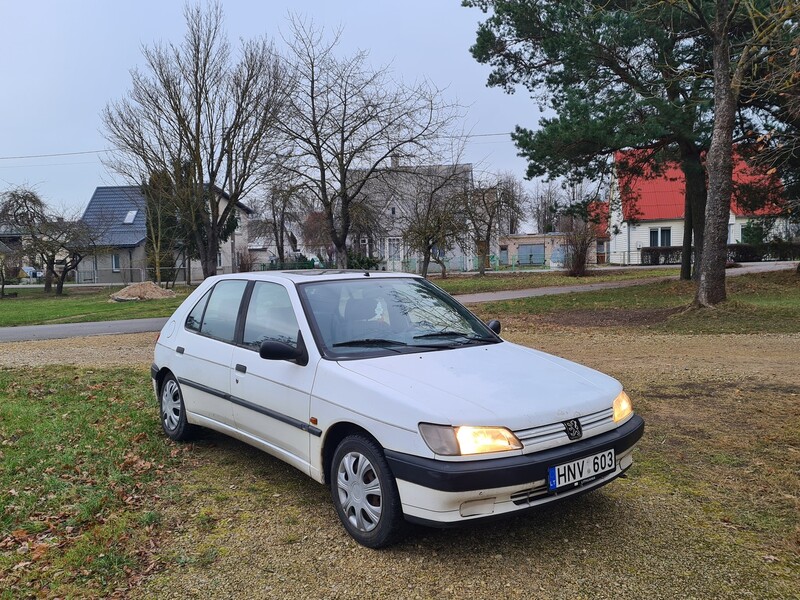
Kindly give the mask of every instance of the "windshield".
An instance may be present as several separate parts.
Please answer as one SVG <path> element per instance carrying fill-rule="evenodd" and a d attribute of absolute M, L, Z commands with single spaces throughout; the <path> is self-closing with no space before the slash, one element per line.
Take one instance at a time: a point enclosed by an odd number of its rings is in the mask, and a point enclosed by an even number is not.
<path fill-rule="evenodd" d="M 446 294 L 425 280 L 416 278 L 364 278 L 302 284 L 298 289 L 322 353 L 327 358 L 360 358 L 412 352 L 451 349 L 478 344 L 494 343 L 502 341 L 476 317 Z"/>

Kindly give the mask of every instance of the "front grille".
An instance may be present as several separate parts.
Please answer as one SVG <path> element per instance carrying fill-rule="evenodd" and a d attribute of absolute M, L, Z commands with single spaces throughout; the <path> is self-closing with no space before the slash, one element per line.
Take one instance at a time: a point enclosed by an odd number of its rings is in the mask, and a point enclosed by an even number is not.
<path fill-rule="evenodd" d="M 522 430 L 515 431 L 514 433 L 523 445 L 525 453 L 543 450 L 570 442 L 562 422 L 550 424 Z M 609 408 L 593 413 L 579 417 L 583 433 L 582 440 L 614 428 L 613 409 Z"/>
<path fill-rule="evenodd" d="M 515 505 L 522 505 L 531 503 L 535 499 L 542 496 L 547 495 L 549 492 L 547 481 L 528 489 L 512 494 L 510 498 Z"/>

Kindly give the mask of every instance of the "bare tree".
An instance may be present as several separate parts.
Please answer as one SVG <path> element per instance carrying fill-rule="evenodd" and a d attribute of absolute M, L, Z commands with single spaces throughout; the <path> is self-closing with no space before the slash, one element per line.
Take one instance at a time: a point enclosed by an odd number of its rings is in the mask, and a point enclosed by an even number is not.
<path fill-rule="evenodd" d="M 86 224 L 76 218 L 69 218 L 51 211 L 34 191 L 24 188 L 17 188 L 6 192 L 0 205 L 0 220 L 17 228 L 23 234 L 23 246 L 21 251 L 26 255 L 38 257 L 45 268 L 45 292 L 51 292 L 52 282 L 56 281 L 56 295 L 62 295 L 65 282 L 71 271 L 76 270 L 83 258 L 93 252 L 95 245 L 93 233 Z"/>
<path fill-rule="evenodd" d="M 596 241 L 598 224 L 603 217 L 595 208 L 600 204 L 595 200 L 600 196 L 599 189 L 593 189 L 588 182 L 574 180 L 564 184 L 563 188 L 562 199 L 557 212 L 558 230 L 564 234 L 565 266 L 569 275 L 575 277 L 581 277 L 586 275 L 588 261 L 591 250 Z"/>
<path fill-rule="evenodd" d="M 488 263 L 493 240 L 499 233 L 499 225 L 504 218 L 519 219 L 523 212 L 523 199 L 516 195 L 516 186 L 510 185 L 515 180 L 505 175 L 487 174 L 476 182 L 466 199 L 465 209 L 472 233 L 472 239 L 478 255 L 478 269 L 480 275 L 484 275 Z"/>
<path fill-rule="evenodd" d="M 12 266 L 19 269 L 16 258 L 16 252 L 2 241 L 0 241 L 0 299 L 5 296 L 5 290 L 7 270 Z"/>
<path fill-rule="evenodd" d="M 472 183 L 472 166 L 455 161 L 451 164 L 410 167 L 393 171 L 387 174 L 391 201 L 397 213 L 396 220 L 408 249 L 422 254 L 421 275 L 427 277 L 431 260 L 440 266 L 443 279 L 447 277 L 447 265 L 445 261 L 445 253 L 458 245 L 462 245 L 468 231 L 467 220 L 464 208 L 466 198 Z"/>
<path fill-rule="evenodd" d="M 532 214 L 536 224 L 538 233 L 550 233 L 556 231 L 556 221 L 560 199 L 560 190 L 556 182 L 552 180 L 538 183 L 535 188 L 532 204 Z"/>
<path fill-rule="evenodd" d="M 297 240 L 292 230 L 293 226 L 300 224 L 304 208 L 308 207 L 307 192 L 304 184 L 298 180 L 291 171 L 279 167 L 268 176 L 267 185 L 258 198 L 254 206 L 256 217 L 250 221 L 249 230 L 250 240 L 259 239 L 275 244 L 278 260 L 280 264 L 286 263 L 286 246 L 287 240 L 293 251 L 297 251 Z"/>
<path fill-rule="evenodd" d="M 291 115 L 284 123 L 284 131 L 296 146 L 296 153 L 301 162 L 296 171 L 312 190 L 327 221 L 328 235 L 336 250 L 336 262 L 341 267 L 347 267 L 347 243 L 353 220 L 353 212 L 364 192 L 364 187 L 393 156 L 421 158 L 455 118 L 454 106 L 443 104 L 439 91 L 426 82 L 410 86 L 392 80 L 388 68 L 372 68 L 367 63 L 367 54 L 361 51 L 346 59 L 336 55 L 339 33 L 327 40 L 320 29 L 295 17 L 291 21 L 292 38 L 288 42 L 296 76 L 296 88 L 291 97 Z"/>
<path fill-rule="evenodd" d="M 102 115 L 106 137 L 116 150 L 108 163 L 111 168 L 138 184 L 154 173 L 171 173 L 175 183 L 185 178 L 188 185 L 174 185 L 181 192 L 172 199 L 181 213 L 181 223 L 188 228 L 201 263 L 204 276 L 215 275 L 219 244 L 235 215 L 235 205 L 259 184 L 274 154 L 277 136 L 276 126 L 291 90 L 291 79 L 285 63 L 265 38 L 244 41 L 235 60 L 223 29 L 223 14 L 219 2 L 204 9 L 199 5 L 185 7 L 187 30 L 181 45 L 169 44 L 143 48 L 145 71 L 131 70 L 132 88 L 126 98 L 108 104 Z"/>

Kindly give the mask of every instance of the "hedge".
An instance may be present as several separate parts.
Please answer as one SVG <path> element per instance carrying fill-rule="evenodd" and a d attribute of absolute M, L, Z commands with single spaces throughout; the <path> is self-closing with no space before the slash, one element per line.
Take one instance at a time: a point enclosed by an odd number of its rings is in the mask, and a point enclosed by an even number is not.
<path fill-rule="evenodd" d="M 800 260 L 800 243 L 776 240 L 763 244 L 727 244 L 728 261 L 740 263 L 745 262 L 777 261 Z M 642 265 L 681 264 L 682 246 L 670 246 L 668 247 L 646 247 L 641 249 L 641 261 Z"/>

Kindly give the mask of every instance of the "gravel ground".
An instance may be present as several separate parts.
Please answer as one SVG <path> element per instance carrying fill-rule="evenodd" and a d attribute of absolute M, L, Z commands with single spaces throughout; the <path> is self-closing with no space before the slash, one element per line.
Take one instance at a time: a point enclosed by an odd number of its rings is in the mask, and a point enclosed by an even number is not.
<path fill-rule="evenodd" d="M 210 433 L 188 448 L 184 469 L 174 477 L 176 485 L 153 508 L 161 513 L 166 532 L 157 545 L 155 574 L 141 580 L 129 593 L 138 598 L 668 598 L 798 598 L 797 539 L 775 549 L 764 548 L 749 534 L 710 520 L 702 499 L 683 493 L 635 464 L 629 476 L 593 493 L 510 520 L 452 530 L 413 528 L 407 539 L 389 550 L 373 551 L 356 545 L 339 526 L 326 489 L 272 457 L 223 436 Z M 799 335 L 682 336 L 614 333 L 603 330 L 538 333 L 508 328 L 506 338 L 579 361 L 616 376 L 641 399 L 651 445 L 666 434 L 659 430 L 658 390 L 667 385 L 698 385 L 710 390 L 723 390 L 743 384 L 776 386 L 795 399 L 788 404 L 797 408 Z M 103 365 L 148 367 L 152 359 L 153 333 L 42 342 L 0 344 L 0 366 L 67 364 L 96 367 Z"/>

